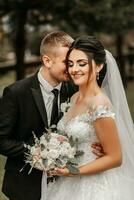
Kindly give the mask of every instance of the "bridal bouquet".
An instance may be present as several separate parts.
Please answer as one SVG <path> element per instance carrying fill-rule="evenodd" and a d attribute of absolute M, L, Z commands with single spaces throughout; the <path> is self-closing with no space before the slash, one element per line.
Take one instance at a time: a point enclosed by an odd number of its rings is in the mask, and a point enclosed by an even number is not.
<path fill-rule="evenodd" d="M 71 138 L 66 135 L 60 134 L 49 129 L 48 131 L 47 129 L 47 133 L 45 133 L 38 139 L 33 132 L 35 143 L 33 146 L 28 146 L 29 151 L 30 152 L 26 154 L 26 163 L 28 163 L 32 166 L 29 172 L 30 173 L 33 167 L 38 169 L 41 170 L 50 171 L 54 169 L 55 167 L 62 168 L 67 167 L 71 173 L 76 174 L 74 173 L 78 173 L 77 164 L 78 166 L 77 156 L 79 156 L 83 154 L 83 152 L 77 151 L 78 140 L 76 139 L 74 140 L 71 135 Z"/>

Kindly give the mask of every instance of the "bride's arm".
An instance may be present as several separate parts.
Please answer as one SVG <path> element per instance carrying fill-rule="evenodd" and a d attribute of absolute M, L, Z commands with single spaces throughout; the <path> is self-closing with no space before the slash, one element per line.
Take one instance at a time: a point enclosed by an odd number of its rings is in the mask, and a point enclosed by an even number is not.
<path fill-rule="evenodd" d="M 106 118 L 100 118 L 93 122 L 94 124 L 95 130 L 101 144 L 103 148 L 104 154 L 105 155 L 87 164 L 82 166 L 79 168 L 81 176 L 82 175 L 88 175 L 93 174 L 107 170 L 112 168 L 117 167 L 121 165 L 122 159 L 121 148 L 119 139 L 118 134 L 118 132 L 114 119 L 105 117 Z"/>

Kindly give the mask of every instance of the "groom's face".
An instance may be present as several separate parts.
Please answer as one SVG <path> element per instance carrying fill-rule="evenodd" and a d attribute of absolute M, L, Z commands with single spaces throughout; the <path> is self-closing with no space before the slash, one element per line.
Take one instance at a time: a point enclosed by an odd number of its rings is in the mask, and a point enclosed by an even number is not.
<path fill-rule="evenodd" d="M 51 65 L 49 71 L 49 73 L 52 79 L 56 81 L 58 83 L 62 82 L 63 81 L 67 81 L 69 79 L 68 76 L 68 75 L 65 62 L 66 56 L 68 49 L 68 47 L 57 47 L 56 52 L 54 56 L 51 56 L 51 62 L 52 60 Z"/>

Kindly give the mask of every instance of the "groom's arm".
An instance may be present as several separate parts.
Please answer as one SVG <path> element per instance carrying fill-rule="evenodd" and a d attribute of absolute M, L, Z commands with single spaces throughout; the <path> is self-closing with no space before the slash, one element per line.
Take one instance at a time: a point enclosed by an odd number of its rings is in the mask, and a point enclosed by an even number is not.
<path fill-rule="evenodd" d="M 2 154 L 6 156 L 10 156 L 12 157 L 17 156 L 23 153 L 24 153 L 25 148 L 24 147 L 23 142 L 17 141 L 16 136 L 17 138 L 15 131 L 17 125 L 18 111 L 17 103 L 15 95 L 10 89 L 10 88 L 7 87 L 4 91 L 3 94 L 3 96 L 0 103 L 1 103 L 0 106 L 0 154 Z"/>

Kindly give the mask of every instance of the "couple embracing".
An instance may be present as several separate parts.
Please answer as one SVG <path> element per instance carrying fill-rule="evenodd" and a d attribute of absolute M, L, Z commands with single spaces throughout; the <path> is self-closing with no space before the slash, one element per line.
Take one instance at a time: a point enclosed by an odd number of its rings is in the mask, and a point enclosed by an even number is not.
<path fill-rule="evenodd" d="M 134 131 L 133 124 L 128 107 L 122 83 L 116 62 L 110 52 L 105 49 L 101 42 L 94 37 L 90 36 L 81 36 L 74 41 L 68 34 L 59 31 L 48 34 L 42 41 L 40 51 L 43 65 L 36 74 L 13 84 L 4 89 L 0 110 L 0 153 L 8 157 L 5 168 L 5 174 L 3 184 L 3 192 L 8 196 L 10 200 L 69 200 L 106 200 L 133 200 L 134 191 L 134 177 L 133 173 L 134 167 Z M 20 170 L 24 165 L 24 155 L 27 150 L 26 145 L 31 143 L 33 138 L 32 131 L 34 131 L 37 137 L 41 136 L 45 128 L 53 124 L 57 124 L 57 129 L 61 131 L 65 131 L 68 135 L 79 139 L 78 149 L 83 150 L 84 153 L 80 160 L 78 174 L 71 174 L 66 167 L 63 169 L 57 168 L 53 170 L 52 175 L 60 176 L 57 180 L 49 183 L 46 191 L 45 186 L 46 176 L 40 171 L 34 168 L 28 176 L 29 167 L 27 165 L 21 173 Z M 59 110 L 61 104 L 71 97 L 71 106 L 66 114 L 61 119 L 61 114 L 53 106 L 56 99 Z M 99 143 L 102 149 L 98 154 L 104 153 L 98 157 L 93 153 L 92 144 Z M 57 91 L 57 96 L 54 91 Z"/>

